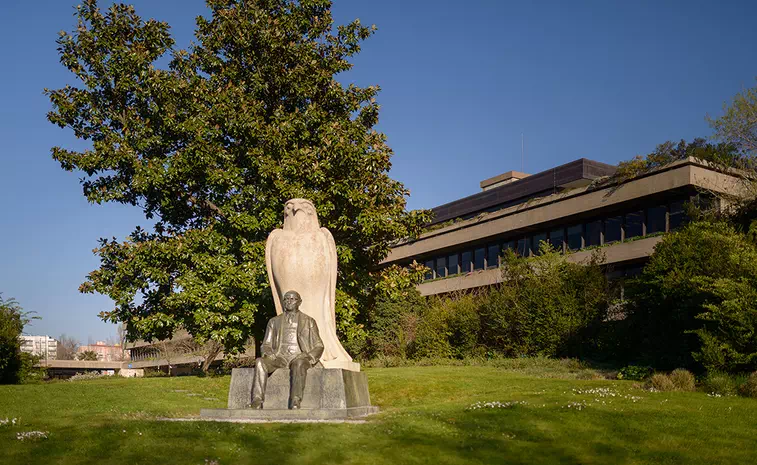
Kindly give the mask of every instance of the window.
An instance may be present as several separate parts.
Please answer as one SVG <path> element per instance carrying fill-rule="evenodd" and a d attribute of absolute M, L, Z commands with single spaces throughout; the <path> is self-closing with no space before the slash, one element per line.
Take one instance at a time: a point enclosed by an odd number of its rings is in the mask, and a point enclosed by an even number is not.
<path fill-rule="evenodd" d="M 622 240 L 621 239 L 622 224 L 623 216 L 616 216 L 605 219 L 604 225 L 605 223 L 604 239 L 604 243 L 610 243 Z"/>
<path fill-rule="evenodd" d="M 567 245 L 568 249 L 574 251 L 582 248 L 583 225 L 575 225 L 567 228 Z"/>
<path fill-rule="evenodd" d="M 471 271 L 472 252 L 470 251 L 466 251 L 461 254 L 461 272 L 463 273 L 467 273 Z"/>
<path fill-rule="evenodd" d="M 517 253 L 516 242 L 512 240 L 511 241 L 507 241 L 502 244 L 502 252 L 504 253 L 505 250 L 509 249 Z"/>
<path fill-rule="evenodd" d="M 664 206 L 655 206 L 647 209 L 647 213 L 646 234 L 652 234 L 660 232 L 665 232 L 666 218 L 667 208 Z"/>
<path fill-rule="evenodd" d="M 553 230 L 549 234 L 549 242 L 552 247 L 556 250 L 562 252 L 563 250 L 564 232 L 565 231 L 561 228 Z"/>
<path fill-rule="evenodd" d="M 601 238 L 602 224 L 601 220 L 599 220 L 590 222 L 585 225 L 585 247 L 596 246 L 601 245 Z"/>
<path fill-rule="evenodd" d="M 434 278 L 434 262 L 435 261 L 431 260 L 430 261 L 426 261 L 424 264 L 427 269 L 428 267 L 428 270 L 424 276 L 425 281 L 426 280 L 430 280 Z"/>
<path fill-rule="evenodd" d="M 643 231 L 644 211 L 637 211 L 625 215 L 625 235 L 624 239 L 629 239 L 634 237 L 643 236 Z"/>
<path fill-rule="evenodd" d="M 494 268 L 498 267 L 499 263 L 500 248 L 499 244 L 490 244 L 487 249 L 487 263 L 486 261 L 487 268 Z"/>
<path fill-rule="evenodd" d="M 460 273 L 459 262 L 459 254 L 453 254 L 448 256 L 448 261 L 447 265 L 448 267 L 447 272 L 448 270 L 448 276 L 454 275 Z"/>
<path fill-rule="evenodd" d="M 517 239 L 516 255 L 525 257 L 529 255 L 529 251 L 528 240 L 527 238 Z"/>
<path fill-rule="evenodd" d="M 436 277 L 445 277 L 446 275 L 446 261 L 445 257 L 440 257 L 436 259 Z"/>
<path fill-rule="evenodd" d="M 484 269 L 485 261 L 485 253 L 486 249 L 482 247 L 474 250 L 473 267 L 474 270 Z"/>
<path fill-rule="evenodd" d="M 531 250 L 534 255 L 539 255 L 540 243 L 542 242 L 546 242 L 547 238 L 547 234 L 545 233 L 540 233 L 533 236 L 532 237 Z"/>
<path fill-rule="evenodd" d="M 669 230 L 672 231 L 682 226 L 687 221 L 686 215 L 684 209 L 684 201 L 678 201 L 670 204 L 669 226 Z"/>

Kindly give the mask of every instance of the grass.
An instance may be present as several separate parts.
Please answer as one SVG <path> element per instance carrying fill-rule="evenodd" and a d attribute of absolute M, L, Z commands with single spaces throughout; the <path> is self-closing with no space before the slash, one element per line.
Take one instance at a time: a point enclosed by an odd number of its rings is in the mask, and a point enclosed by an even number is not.
<path fill-rule="evenodd" d="M 108 379 L 0 387 L 0 419 L 17 418 L 17 424 L 0 425 L 0 463 L 105 464 L 254 464 L 411 463 L 488 463 L 540 464 L 563 463 L 604 464 L 680 463 L 684 464 L 757 463 L 757 400 L 735 397 L 712 397 L 696 392 L 653 393 L 636 389 L 630 381 L 559 379 L 549 376 L 554 370 L 524 370 L 522 366 L 432 366 L 367 369 L 372 400 L 383 411 L 363 424 L 249 424 L 157 421 L 158 417 L 195 417 L 203 407 L 225 408 L 229 377 L 193 378 Z M 523 402 L 503 408 L 468 409 L 477 402 Z M 17 432 L 48 431 L 48 439 L 16 440 Z"/>

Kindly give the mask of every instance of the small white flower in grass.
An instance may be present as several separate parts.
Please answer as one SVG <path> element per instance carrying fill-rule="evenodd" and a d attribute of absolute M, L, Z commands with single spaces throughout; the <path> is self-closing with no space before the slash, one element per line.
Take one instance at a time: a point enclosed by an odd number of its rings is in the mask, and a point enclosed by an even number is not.
<path fill-rule="evenodd" d="M 492 409 L 499 409 L 510 408 L 514 407 L 518 405 L 528 405 L 528 402 L 524 401 L 511 401 L 505 402 L 494 401 L 490 402 L 477 402 L 468 407 L 466 410 Z"/>
<path fill-rule="evenodd" d="M 26 432 L 18 432 L 16 436 L 17 440 L 21 440 L 22 441 L 26 440 L 47 439 L 49 432 L 35 431 L 30 431 Z"/>

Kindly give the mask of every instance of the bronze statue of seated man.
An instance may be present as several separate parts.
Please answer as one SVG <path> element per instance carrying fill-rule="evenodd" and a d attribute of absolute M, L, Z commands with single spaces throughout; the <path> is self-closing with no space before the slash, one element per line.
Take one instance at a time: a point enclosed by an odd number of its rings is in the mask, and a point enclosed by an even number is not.
<path fill-rule="evenodd" d="M 317 364 L 324 348 L 315 320 L 309 316 L 299 311 L 302 300 L 300 296 L 296 291 L 290 290 L 284 294 L 282 301 L 283 312 L 269 320 L 261 349 L 262 357 L 256 359 L 251 408 L 262 409 L 264 400 L 266 385 L 269 375 L 279 368 L 290 368 L 290 400 L 289 404 L 291 409 L 300 409 L 308 369 Z"/>

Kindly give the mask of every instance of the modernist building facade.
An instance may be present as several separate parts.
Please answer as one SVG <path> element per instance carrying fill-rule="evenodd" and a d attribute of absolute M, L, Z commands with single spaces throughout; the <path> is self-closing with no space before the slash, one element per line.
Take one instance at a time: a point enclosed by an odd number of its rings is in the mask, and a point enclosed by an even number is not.
<path fill-rule="evenodd" d="M 398 244 L 381 265 L 405 265 L 415 261 L 425 264 L 430 269 L 419 289 L 423 296 L 475 288 L 500 282 L 499 258 L 505 249 L 511 249 L 517 254 L 527 256 L 537 253 L 541 240 L 568 254 L 568 260 L 577 262 L 589 258 L 592 249 L 602 248 L 609 274 L 615 277 L 637 274 L 663 235 L 679 227 L 686 221 L 685 204 L 693 199 L 711 201 L 719 208 L 725 206 L 726 198 L 739 191 L 741 184 L 737 176 L 716 169 L 704 162 L 690 158 L 623 182 L 609 182 L 608 178 L 617 170 L 614 166 L 586 159 L 582 159 L 533 175 L 511 172 L 482 181 L 481 192 L 432 209 L 435 217 L 428 231 L 415 240 Z"/>

